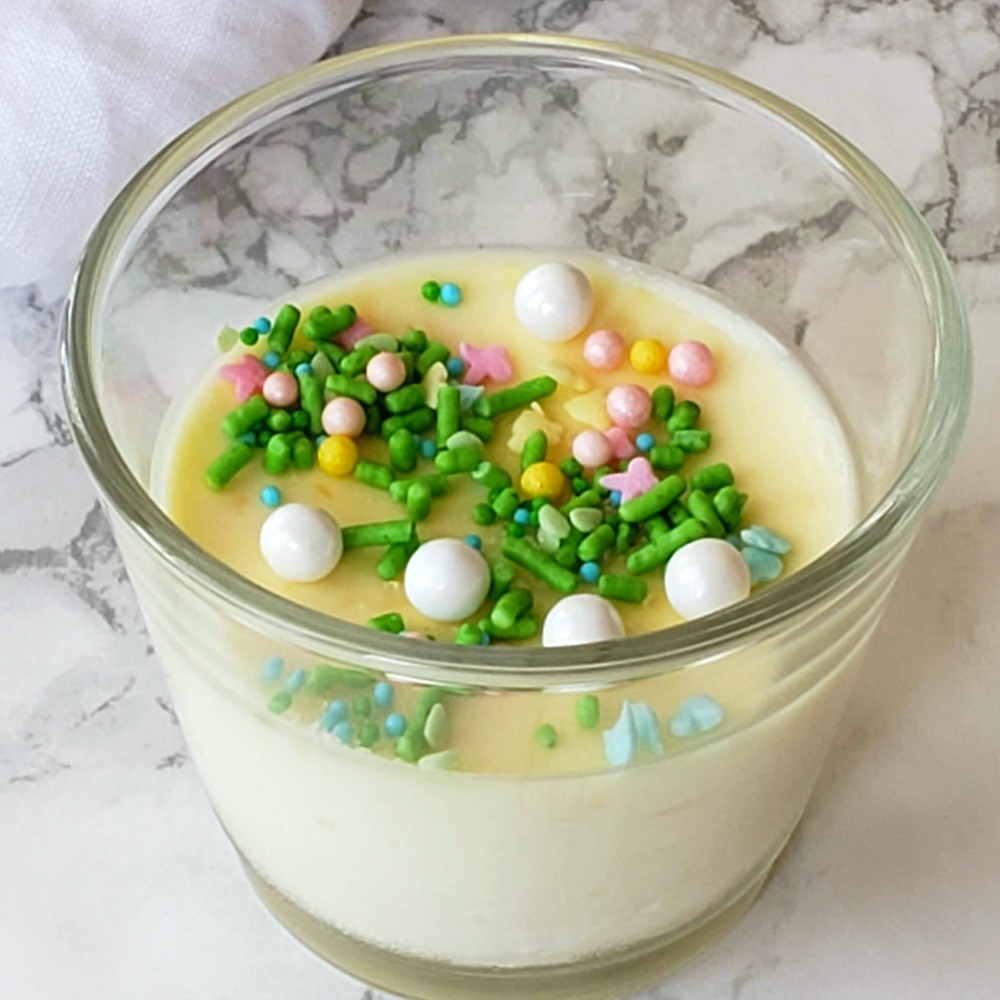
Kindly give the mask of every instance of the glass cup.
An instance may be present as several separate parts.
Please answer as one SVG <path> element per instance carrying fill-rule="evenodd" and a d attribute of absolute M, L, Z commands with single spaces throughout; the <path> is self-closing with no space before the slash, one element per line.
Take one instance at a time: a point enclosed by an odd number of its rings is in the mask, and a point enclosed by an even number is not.
<path fill-rule="evenodd" d="M 363 980 L 416 997 L 593 997 L 619 994 L 657 977 L 710 943 L 748 907 L 803 813 L 862 655 L 931 493 L 956 448 L 969 393 L 969 347 L 963 311 L 944 255 L 917 213 L 876 167 L 819 121 L 770 94 L 719 71 L 653 52 L 569 38 L 486 35 L 370 49 L 312 67 L 242 98 L 201 122 L 152 159 L 112 204 L 86 248 L 67 307 L 64 347 L 66 393 L 77 441 L 100 491 L 162 663 L 185 735 L 213 803 L 259 895 L 282 923 L 317 953 Z M 175 527 L 150 494 L 154 446 L 169 406 L 213 363 L 213 329 L 295 294 L 304 283 L 395 253 L 484 247 L 595 251 L 648 265 L 703 285 L 772 332 L 816 377 L 842 421 L 854 455 L 861 514 L 848 534 L 808 567 L 717 615 L 611 644 L 557 649 L 475 648 L 407 640 L 325 617 L 264 591 L 209 556 Z M 624 699 L 646 700 L 666 719 L 689 695 L 708 694 L 727 710 L 722 724 L 622 769 L 600 763 L 578 772 L 541 774 L 515 760 L 479 762 L 473 770 L 434 770 L 341 744 L 315 724 L 331 698 L 363 692 L 385 677 L 411 715 L 426 692 L 448 687 L 460 717 L 571 720 L 580 692 L 597 692 L 609 726 Z M 312 678 L 285 713 L 270 710 L 261 664 L 275 655 Z"/>

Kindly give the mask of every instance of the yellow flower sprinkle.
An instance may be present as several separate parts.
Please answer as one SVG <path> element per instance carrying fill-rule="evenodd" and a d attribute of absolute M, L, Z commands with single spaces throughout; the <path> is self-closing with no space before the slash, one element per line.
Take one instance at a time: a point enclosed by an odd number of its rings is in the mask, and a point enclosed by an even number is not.
<path fill-rule="evenodd" d="M 557 446 L 563 437 L 563 427 L 558 423 L 549 419 L 540 405 L 536 402 L 527 409 L 522 411 L 515 420 L 511 428 L 511 435 L 507 443 L 509 449 L 519 455 L 528 436 L 536 430 L 543 430 L 550 446 Z"/>
<path fill-rule="evenodd" d="M 521 476 L 520 484 L 522 492 L 530 499 L 542 497 L 552 500 L 556 500 L 564 494 L 568 485 L 566 477 L 556 464 L 546 461 L 531 463 Z"/>
<path fill-rule="evenodd" d="M 631 347 L 629 353 L 629 362 L 637 372 L 644 374 L 655 374 L 663 370 L 667 363 L 668 355 L 666 348 L 660 341 L 649 338 L 645 338 L 636 341 Z"/>
<path fill-rule="evenodd" d="M 358 450 L 354 441 L 346 435 L 332 435 L 324 440 L 318 450 L 317 460 L 321 469 L 329 475 L 338 476 L 347 476 L 352 473 L 358 460 Z"/>

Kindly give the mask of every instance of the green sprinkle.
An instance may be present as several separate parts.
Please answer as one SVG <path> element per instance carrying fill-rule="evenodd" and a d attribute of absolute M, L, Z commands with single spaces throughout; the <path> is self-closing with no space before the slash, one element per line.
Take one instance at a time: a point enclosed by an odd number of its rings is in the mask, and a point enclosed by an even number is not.
<path fill-rule="evenodd" d="M 307 339 L 315 341 L 329 341 L 352 326 L 358 317 L 356 311 L 352 305 L 342 305 L 333 310 L 321 305 L 312 310 L 303 326 L 302 333 Z"/>
<path fill-rule="evenodd" d="M 586 479 L 581 476 L 571 479 L 571 484 L 572 492 L 576 495 L 582 494 L 589 489 L 589 484 Z"/>
<path fill-rule="evenodd" d="M 579 697 L 575 705 L 575 718 L 582 729 L 593 729 L 598 725 L 600 718 L 600 704 L 598 699 L 595 695 L 590 694 Z"/>
<path fill-rule="evenodd" d="M 381 332 L 371 334 L 358 340 L 354 345 L 354 349 L 371 347 L 380 353 L 397 353 L 400 348 L 399 340 L 393 335 L 389 333 Z"/>
<path fill-rule="evenodd" d="M 406 507 L 407 515 L 412 521 L 417 522 L 425 520 L 430 515 L 432 504 L 432 492 L 430 486 L 425 482 L 417 482 L 406 492 Z"/>
<path fill-rule="evenodd" d="M 457 629 L 454 642 L 457 644 L 479 646 L 482 642 L 483 632 L 478 626 L 472 623 L 464 623 Z"/>
<path fill-rule="evenodd" d="M 291 462 L 291 445 L 288 434 L 274 434 L 267 442 L 264 458 L 264 470 L 271 475 L 281 475 L 287 470 Z"/>
<path fill-rule="evenodd" d="M 424 730 L 431 709 L 443 699 L 445 692 L 439 688 L 426 688 L 419 694 L 417 704 L 408 721 L 406 730 L 396 743 L 396 754 L 410 763 L 416 762 L 429 748 L 424 734 Z"/>
<path fill-rule="evenodd" d="M 302 431 L 309 427 L 310 421 L 309 414 L 303 410 L 296 410 L 292 415 L 292 427 L 296 430 Z"/>
<path fill-rule="evenodd" d="M 520 466 L 522 473 L 531 465 L 545 460 L 547 455 L 548 439 L 543 430 L 537 429 L 527 436 L 523 445 L 520 460 Z"/>
<path fill-rule="evenodd" d="M 604 519 L 604 515 L 600 509 L 592 507 L 585 507 L 572 510 L 569 514 L 569 521 L 572 526 L 580 531 L 588 534 L 594 530 L 601 524 Z"/>
<path fill-rule="evenodd" d="M 379 489 L 388 490 L 395 477 L 393 471 L 389 466 L 366 459 L 360 459 L 356 464 L 353 475 L 359 481 Z"/>
<path fill-rule="evenodd" d="M 217 336 L 217 349 L 222 353 L 227 353 L 235 346 L 239 339 L 239 334 L 232 326 L 226 325 L 219 332 Z"/>
<path fill-rule="evenodd" d="M 619 555 L 624 555 L 631 547 L 635 537 L 636 531 L 635 526 L 629 524 L 625 522 L 621 522 L 616 529 L 615 551 Z"/>
<path fill-rule="evenodd" d="M 557 592 L 567 595 L 573 593 L 577 586 L 577 577 L 575 573 L 560 564 L 553 558 L 538 550 L 526 540 L 509 537 L 504 538 L 501 548 L 502 555 L 528 570 Z"/>
<path fill-rule="evenodd" d="M 419 353 L 416 364 L 416 369 L 421 378 L 425 376 L 430 368 L 436 363 L 445 363 L 450 356 L 450 351 L 445 345 L 438 342 L 431 342 L 424 350 Z"/>
<path fill-rule="evenodd" d="M 551 749 L 556 746 L 558 739 L 557 733 L 554 727 L 550 724 L 546 723 L 538 727 L 534 735 L 535 741 L 544 748 Z"/>
<path fill-rule="evenodd" d="M 719 490 L 713 500 L 714 507 L 728 530 L 732 532 L 738 529 L 744 508 L 748 498 L 747 494 L 741 492 L 729 485 Z"/>
<path fill-rule="evenodd" d="M 583 562 L 597 562 L 608 549 L 612 547 L 615 541 L 615 531 L 609 524 L 602 524 L 584 538 L 580 543 L 577 549 L 578 558 Z"/>
<path fill-rule="evenodd" d="M 205 481 L 211 489 L 218 490 L 225 486 L 250 460 L 253 454 L 253 447 L 242 442 L 235 442 L 209 465 L 205 472 Z"/>
<path fill-rule="evenodd" d="M 695 428 L 701 413 L 701 407 L 693 401 L 684 401 L 677 404 L 667 422 L 667 428 L 672 434 L 677 431 Z"/>
<path fill-rule="evenodd" d="M 711 432 L 707 430 L 700 430 L 691 429 L 687 430 L 679 430 L 672 433 L 672 444 L 684 451 L 690 453 L 698 453 L 706 451 L 711 446 Z"/>
<path fill-rule="evenodd" d="M 523 640 L 533 638 L 538 630 L 539 624 L 537 618 L 531 614 L 525 614 L 520 617 L 507 628 L 502 628 L 492 623 L 488 618 L 480 622 L 480 627 L 492 637 L 503 640 Z"/>
<path fill-rule="evenodd" d="M 489 461 L 481 461 L 472 472 L 472 478 L 486 489 L 507 489 L 511 484 L 512 480 L 510 474 L 502 468 Z"/>
<path fill-rule="evenodd" d="M 493 421 L 487 418 L 479 417 L 469 414 L 461 415 L 460 422 L 461 429 L 476 435 L 484 442 L 489 442 L 493 438 L 495 431 L 495 426 Z"/>
<path fill-rule="evenodd" d="M 683 466 L 686 456 L 682 449 L 674 445 L 656 445 L 650 451 L 648 457 L 653 468 L 662 471 L 675 471 Z"/>
<path fill-rule="evenodd" d="M 482 459 L 479 449 L 471 446 L 464 446 L 439 452 L 435 457 L 435 464 L 440 472 L 446 475 L 451 475 L 471 472 L 478 467 Z"/>
<path fill-rule="evenodd" d="M 388 448 L 390 464 L 394 470 L 401 472 L 410 472 L 416 467 L 419 455 L 419 446 L 416 438 L 411 431 L 405 428 L 398 428 L 388 440 Z"/>
<path fill-rule="evenodd" d="M 267 339 L 268 349 L 283 356 L 290 346 L 301 315 L 299 311 L 294 305 L 285 304 L 279 310 L 274 320 Z"/>
<path fill-rule="evenodd" d="M 326 664 L 320 664 L 310 671 L 305 690 L 314 695 L 324 695 L 336 687 L 364 688 L 375 682 L 375 677 L 363 671 L 355 669 L 342 667 L 336 667 Z"/>
<path fill-rule="evenodd" d="M 482 396 L 474 403 L 474 412 L 481 417 L 493 418 L 501 414 L 525 407 L 531 403 L 552 395 L 558 387 L 557 381 L 549 376 L 540 376 L 513 387 Z"/>
<path fill-rule="evenodd" d="M 265 420 L 269 414 L 269 407 L 262 395 L 255 395 L 226 415 L 222 422 L 222 430 L 229 438 L 237 438 L 251 430 L 258 423 Z"/>
<path fill-rule="evenodd" d="M 356 347 L 343 358 L 340 363 L 340 369 L 343 374 L 352 378 L 362 374 L 371 360 L 379 351 L 375 347 L 368 346 L 366 347 Z"/>
<path fill-rule="evenodd" d="M 423 407 L 405 414 L 395 415 L 382 421 L 380 432 L 382 437 L 387 440 L 398 429 L 405 428 L 416 434 L 421 434 L 429 430 L 434 424 L 435 419 L 433 410 L 428 407 Z"/>
<path fill-rule="evenodd" d="M 349 377 L 345 374 L 335 374 L 327 377 L 326 382 L 327 391 L 337 396 L 345 396 L 356 400 L 365 405 L 375 404 L 377 397 L 377 392 L 374 387 L 365 381 Z"/>
<path fill-rule="evenodd" d="M 503 595 L 496 603 L 489 616 L 491 624 L 501 629 L 509 629 L 519 617 L 531 609 L 534 602 L 532 593 L 524 588 L 513 588 Z"/>
<path fill-rule="evenodd" d="M 497 601 L 511 589 L 515 576 L 515 572 L 512 566 L 503 560 L 498 560 L 491 568 L 491 585 L 489 595 L 490 601 Z"/>
<path fill-rule="evenodd" d="M 410 412 L 424 405 L 426 400 L 426 392 L 421 384 L 416 383 L 399 388 L 387 394 L 384 398 L 384 403 L 387 410 L 394 415 Z"/>
<path fill-rule="evenodd" d="M 526 533 L 525 527 L 517 523 L 511 523 L 505 528 L 505 532 L 508 537 L 517 538 L 524 538 Z"/>
<path fill-rule="evenodd" d="M 416 546 L 412 542 L 392 544 L 386 551 L 380 559 L 376 567 L 377 574 L 381 579 L 388 581 L 396 579 L 403 571 Z"/>
<path fill-rule="evenodd" d="M 484 445 L 482 440 L 472 433 L 464 430 L 459 430 L 448 438 L 446 442 L 446 448 L 452 450 L 462 447 L 474 447 L 480 454 Z"/>
<path fill-rule="evenodd" d="M 568 516 L 574 511 L 581 508 L 599 508 L 602 502 L 602 498 L 596 490 L 591 489 L 574 497 L 566 503 L 562 505 L 560 509 L 562 513 Z"/>
<path fill-rule="evenodd" d="M 259 333 L 253 326 L 245 328 L 239 332 L 239 340 L 244 344 L 249 347 L 255 346 L 259 338 Z"/>
<path fill-rule="evenodd" d="M 314 375 L 320 379 L 324 386 L 326 378 L 331 374 L 335 374 L 336 370 L 332 362 L 325 353 L 318 351 L 311 356 L 308 362 L 313 371 Z"/>
<path fill-rule="evenodd" d="M 598 591 L 599 595 L 606 598 L 630 603 L 639 604 L 645 600 L 648 592 L 647 584 L 639 578 L 618 575 L 602 574 L 598 580 Z"/>
<path fill-rule="evenodd" d="M 505 519 L 511 519 L 518 508 L 520 504 L 520 499 L 517 493 L 511 488 L 504 488 L 494 501 L 492 506 L 498 517 Z"/>
<path fill-rule="evenodd" d="M 726 533 L 726 528 L 719 516 L 711 500 L 703 490 L 692 490 L 688 497 L 687 506 L 692 516 L 704 526 L 709 536 L 722 539 Z"/>
<path fill-rule="evenodd" d="M 404 333 L 401 339 L 402 346 L 407 350 L 415 354 L 419 354 L 427 348 L 428 344 L 428 337 L 424 331 L 416 328 L 411 328 Z"/>
<path fill-rule="evenodd" d="M 302 409 L 309 415 L 309 429 L 311 434 L 315 436 L 323 432 L 322 419 L 322 412 L 324 404 L 323 385 L 320 379 L 314 374 L 297 375 Z"/>
<path fill-rule="evenodd" d="M 342 529 L 342 538 L 344 551 L 364 547 L 383 546 L 410 543 L 415 537 L 415 524 L 408 520 L 396 520 L 348 526 Z"/>
<path fill-rule="evenodd" d="M 479 526 L 488 526 L 495 523 L 497 516 L 492 507 L 488 503 L 480 502 L 474 505 L 472 511 L 472 515 L 474 523 Z"/>
<path fill-rule="evenodd" d="M 284 432 L 290 429 L 292 425 L 292 417 L 287 411 L 278 409 L 271 412 L 267 419 L 267 425 L 270 430 L 274 432 Z"/>
<path fill-rule="evenodd" d="M 380 730 L 378 725 L 371 721 L 367 721 L 360 726 L 359 735 L 359 743 L 361 747 L 370 748 L 376 744 L 380 736 Z"/>
<path fill-rule="evenodd" d="M 682 496 L 686 487 L 684 479 L 676 474 L 667 477 L 647 492 L 621 504 L 618 512 L 624 522 L 639 522 L 660 512 Z"/>
<path fill-rule="evenodd" d="M 429 302 L 436 302 L 440 299 L 441 287 L 439 283 L 432 280 L 428 280 L 423 283 L 421 287 L 421 296 Z"/>
<path fill-rule="evenodd" d="M 390 612 L 368 619 L 367 626 L 373 629 L 394 634 L 401 634 L 405 629 L 405 625 L 401 616 L 398 613 Z"/>
<path fill-rule="evenodd" d="M 444 385 L 439 388 L 437 398 L 437 413 L 436 442 L 439 448 L 446 447 L 448 439 L 460 429 L 460 404 L 461 398 L 460 391 L 456 386 Z"/>
<path fill-rule="evenodd" d="M 734 475 L 729 465 L 725 463 L 717 463 L 698 470 L 690 477 L 691 489 L 711 492 L 733 484 L 734 480 Z"/>
<path fill-rule="evenodd" d="M 656 419 L 662 422 L 666 422 L 671 416 L 674 410 L 675 398 L 674 390 L 668 385 L 660 385 L 651 393 L 652 405 L 652 412 Z"/>
<path fill-rule="evenodd" d="M 676 551 L 690 542 L 706 536 L 707 532 L 703 525 L 695 518 L 691 518 L 656 540 L 630 554 L 626 562 L 626 567 L 629 573 L 638 575 L 665 564 Z"/>
<path fill-rule="evenodd" d="M 429 488 L 432 498 L 442 495 L 448 491 L 448 480 L 446 476 L 438 473 L 395 480 L 389 487 L 390 498 L 398 502 L 405 502 L 411 489 L 420 484 Z"/>
<path fill-rule="evenodd" d="M 292 695 L 287 691 L 283 690 L 276 693 L 269 701 L 267 706 L 270 711 L 275 714 L 281 714 L 287 710 L 290 706 L 292 701 Z"/>
<path fill-rule="evenodd" d="M 568 478 L 573 479 L 580 476 L 583 471 L 583 467 L 579 461 L 572 457 L 568 457 L 559 464 L 560 469 Z"/>
<path fill-rule="evenodd" d="M 313 346 L 317 352 L 310 361 L 317 375 L 323 374 L 316 363 L 317 359 L 321 356 L 327 359 L 334 371 L 339 370 L 339 364 L 349 352 L 338 343 L 317 342 Z M 332 372 L 325 372 L 326 376 Z"/>
<path fill-rule="evenodd" d="M 655 541 L 659 537 L 669 532 L 672 525 L 668 522 L 667 518 L 661 515 L 655 515 L 644 522 L 644 527 L 650 539 Z"/>
<path fill-rule="evenodd" d="M 369 698 L 364 696 L 360 696 L 353 701 L 352 710 L 355 715 L 364 718 L 370 717 L 372 710 L 372 704 Z"/>
<path fill-rule="evenodd" d="M 312 468 L 315 464 L 316 451 L 315 446 L 311 440 L 303 436 L 299 436 L 294 441 L 291 448 L 291 460 L 293 465 L 298 469 L 307 470 Z"/>
<path fill-rule="evenodd" d="M 439 702 L 431 706 L 424 725 L 423 736 L 430 748 L 436 750 L 442 749 L 447 744 L 450 728 L 446 708 Z"/>
<path fill-rule="evenodd" d="M 690 512 L 682 502 L 678 501 L 669 506 L 666 511 L 666 516 L 669 521 L 671 526 L 675 527 L 687 520 L 692 516 Z"/>

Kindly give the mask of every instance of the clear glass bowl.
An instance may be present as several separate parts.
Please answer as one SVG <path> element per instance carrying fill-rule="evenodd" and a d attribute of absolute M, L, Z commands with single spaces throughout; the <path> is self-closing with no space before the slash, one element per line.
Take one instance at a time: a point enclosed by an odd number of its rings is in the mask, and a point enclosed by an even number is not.
<path fill-rule="evenodd" d="M 577 39 L 518 36 L 455 38 L 369 50 L 315 66 L 240 99 L 194 127 L 153 159 L 112 204 L 86 249 L 66 311 L 65 387 L 77 440 L 103 499 L 169 681 L 181 724 L 213 802 L 261 897 L 283 923 L 318 953 L 364 980 L 417 997 L 586 997 L 618 994 L 662 973 L 711 941 L 748 906 L 800 818 L 829 745 L 858 663 L 928 499 L 955 449 L 969 394 L 969 348 L 963 312 L 944 254 L 912 207 L 869 161 L 810 115 L 728 74 L 665 55 Z M 266 592 L 216 562 L 177 529 L 150 496 L 150 456 L 171 401 L 213 363 L 213 330 L 289 296 L 302 284 L 388 254 L 510 245 L 596 251 L 637 261 L 708 286 L 774 333 L 817 377 L 841 417 L 855 453 L 862 515 L 848 535 L 804 570 L 716 616 L 608 645 L 554 649 L 481 649 L 408 641 L 321 616 Z M 292 667 L 331 663 L 391 677 L 403 699 L 426 685 L 461 685 L 480 713 L 516 705 L 526 718 L 566 716 L 581 690 L 599 690 L 609 719 L 624 698 L 643 696 L 666 717 L 687 694 L 708 693 L 731 710 L 722 726 L 632 767 L 555 775 L 433 771 L 340 745 L 313 724 L 325 699 L 306 695 L 284 716 L 268 712 L 259 664 L 277 653 Z"/>

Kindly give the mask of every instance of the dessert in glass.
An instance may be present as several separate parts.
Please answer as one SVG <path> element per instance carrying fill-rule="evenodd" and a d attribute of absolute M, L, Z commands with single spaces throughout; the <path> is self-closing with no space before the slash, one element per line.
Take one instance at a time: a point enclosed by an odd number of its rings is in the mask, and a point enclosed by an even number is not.
<path fill-rule="evenodd" d="M 208 118 L 154 158 L 112 205 L 86 250 L 66 313 L 66 388 L 78 442 L 101 492 L 157 649 L 186 738 L 218 815 L 266 906 L 309 947 L 358 978 L 416 997 L 614 996 L 661 975 L 711 942 L 747 909 L 798 822 L 827 751 L 860 659 L 928 497 L 952 455 L 967 404 L 969 359 L 963 312 L 940 248 L 907 201 L 854 149 L 804 112 L 728 75 L 672 57 L 575 39 L 484 36 L 387 47 L 332 60 L 260 90 Z"/>

